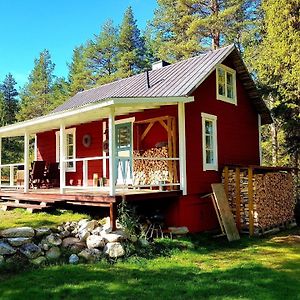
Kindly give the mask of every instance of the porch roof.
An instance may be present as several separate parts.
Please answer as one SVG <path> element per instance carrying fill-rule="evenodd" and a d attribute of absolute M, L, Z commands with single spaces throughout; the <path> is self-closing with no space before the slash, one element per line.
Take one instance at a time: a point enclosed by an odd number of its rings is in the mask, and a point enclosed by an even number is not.
<path fill-rule="evenodd" d="M 90 103 L 86 105 L 62 111 L 55 112 L 44 116 L 6 126 L 0 128 L 0 137 L 7 137 L 22 136 L 26 133 L 33 134 L 60 128 L 61 122 L 67 127 L 73 126 L 79 124 L 100 120 L 109 116 L 111 109 L 114 109 L 116 116 L 137 112 L 147 109 L 159 108 L 160 106 L 173 105 L 180 103 L 185 103 L 194 101 L 194 97 L 190 96 L 180 97 L 145 97 L 123 98 L 110 98 L 98 103 Z"/>

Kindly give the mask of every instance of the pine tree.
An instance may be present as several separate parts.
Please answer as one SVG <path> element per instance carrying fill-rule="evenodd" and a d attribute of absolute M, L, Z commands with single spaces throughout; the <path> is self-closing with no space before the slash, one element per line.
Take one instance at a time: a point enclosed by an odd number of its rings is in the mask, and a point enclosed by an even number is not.
<path fill-rule="evenodd" d="M 143 37 L 141 36 L 140 31 L 137 26 L 136 21 L 134 17 L 133 12 L 131 6 L 125 11 L 122 23 L 120 29 L 118 48 L 119 48 L 118 61 L 118 75 L 121 77 L 127 77 L 138 73 L 142 71 L 147 67 L 145 59 L 145 42 Z"/>
<path fill-rule="evenodd" d="M 68 77 L 69 83 L 69 92 L 71 96 L 72 96 L 78 92 L 83 90 L 91 86 L 92 84 L 92 76 L 91 72 L 88 68 L 87 65 L 87 61 L 85 53 L 85 48 L 82 44 L 81 46 L 77 47 L 73 50 L 73 53 L 72 62 L 68 65 L 69 69 L 69 73 Z"/>
<path fill-rule="evenodd" d="M 40 116 L 46 113 L 48 113 L 52 104 L 51 101 L 51 92 L 54 75 L 53 74 L 54 69 L 55 65 L 52 63 L 50 54 L 48 50 L 44 50 L 44 51 L 40 53 L 39 58 L 34 60 L 34 67 L 29 77 L 29 82 L 25 85 L 20 94 L 21 102 L 20 112 L 17 116 L 18 120 L 24 120 Z"/>
<path fill-rule="evenodd" d="M 115 79 L 115 74 L 117 70 L 118 35 L 118 31 L 114 26 L 112 20 L 108 20 L 102 27 L 99 35 L 96 35 L 94 39 L 89 42 L 87 47 L 85 51 L 87 60 L 87 65 L 93 76 L 93 81 L 101 84 L 109 82 Z"/>
<path fill-rule="evenodd" d="M 57 107 L 62 104 L 70 97 L 69 88 L 69 83 L 62 77 L 58 77 L 60 78 L 56 78 L 53 84 L 51 89 L 50 104 L 49 111 L 51 111 Z"/>
<path fill-rule="evenodd" d="M 277 123 L 282 124 L 281 128 L 284 130 L 285 140 L 285 149 L 294 157 L 290 163 L 297 167 L 299 166 L 300 154 L 300 107 L 299 103 L 300 93 L 299 81 L 300 67 L 299 60 L 300 54 L 300 50 L 299 46 L 300 42 L 300 26 L 299 15 L 300 3 L 296 0 L 265 0 L 262 6 L 265 18 L 262 28 L 261 43 L 251 52 L 253 57 L 252 64 L 258 78 L 262 85 L 268 87 L 267 92 L 267 97 L 273 100 L 272 112 L 277 119 Z"/>
<path fill-rule="evenodd" d="M 4 103 L 4 116 L 3 125 L 13 124 L 16 120 L 16 115 L 18 111 L 19 107 L 19 103 L 17 98 L 18 94 L 18 93 L 15 87 L 16 83 L 15 79 L 13 78 L 12 74 L 9 73 L 5 78 L 3 82 L 0 86 L 0 91 L 2 92 Z"/>

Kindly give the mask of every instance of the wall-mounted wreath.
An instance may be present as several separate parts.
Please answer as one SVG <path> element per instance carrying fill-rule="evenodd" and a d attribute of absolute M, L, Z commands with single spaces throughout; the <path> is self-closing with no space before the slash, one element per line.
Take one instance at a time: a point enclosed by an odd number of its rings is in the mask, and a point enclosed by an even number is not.
<path fill-rule="evenodd" d="M 91 135 L 89 134 L 85 134 L 82 139 L 82 142 L 83 146 L 87 148 L 90 147 L 92 140 Z"/>

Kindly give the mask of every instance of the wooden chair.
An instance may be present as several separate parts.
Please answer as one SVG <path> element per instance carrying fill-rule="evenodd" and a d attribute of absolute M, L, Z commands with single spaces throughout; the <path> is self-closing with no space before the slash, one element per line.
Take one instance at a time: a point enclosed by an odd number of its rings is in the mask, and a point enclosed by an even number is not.
<path fill-rule="evenodd" d="M 54 163 L 52 162 L 48 164 L 45 177 L 45 183 L 47 187 L 47 188 L 54 187 L 59 187 L 60 180 L 59 163 Z"/>
<path fill-rule="evenodd" d="M 44 185 L 45 181 L 45 170 L 46 162 L 44 161 L 34 161 L 32 164 L 32 168 L 30 172 L 29 177 L 30 188 L 40 188 L 43 183 Z"/>

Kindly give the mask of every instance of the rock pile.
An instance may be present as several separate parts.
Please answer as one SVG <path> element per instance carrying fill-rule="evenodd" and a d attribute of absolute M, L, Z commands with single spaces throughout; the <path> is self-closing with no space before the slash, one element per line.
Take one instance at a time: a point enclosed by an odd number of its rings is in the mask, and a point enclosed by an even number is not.
<path fill-rule="evenodd" d="M 47 262 L 55 261 L 64 259 L 64 254 L 68 253 L 67 259 L 70 264 L 75 264 L 81 261 L 94 262 L 99 260 L 104 257 L 113 258 L 117 258 L 125 256 L 124 243 L 132 240 L 136 241 L 137 237 L 128 237 L 124 230 L 120 227 L 113 233 L 110 224 L 109 218 L 100 221 L 84 219 L 78 222 L 67 222 L 59 226 L 55 229 L 45 228 L 39 228 L 35 229 L 28 227 L 11 228 L 0 231 L 0 265 L 6 262 L 12 262 L 21 260 L 35 264 L 40 265 Z"/>

